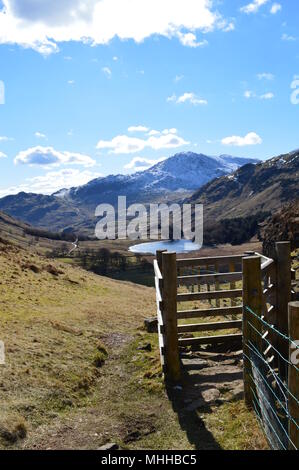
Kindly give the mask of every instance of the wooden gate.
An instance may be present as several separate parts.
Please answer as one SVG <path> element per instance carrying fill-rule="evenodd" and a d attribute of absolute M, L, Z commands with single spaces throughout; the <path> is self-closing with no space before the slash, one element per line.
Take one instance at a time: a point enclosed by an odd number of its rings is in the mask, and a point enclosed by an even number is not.
<path fill-rule="evenodd" d="M 280 242 L 276 244 L 277 259 L 273 260 L 258 253 L 247 252 L 237 255 L 200 258 L 193 258 L 177 259 L 176 253 L 162 251 L 158 251 L 154 264 L 157 305 L 160 352 L 163 371 L 170 380 L 179 380 L 181 372 L 179 351 L 181 347 L 224 344 L 228 346 L 242 343 L 243 307 L 243 283 L 242 260 L 249 257 L 258 256 L 261 261 L 261 268 L 264 284 L 264 298 L 269 297 L 272 303 L 263 306 L 267 318 L 272 319 L 276 317 L 282 331 L 286 328 L 287 304 L 290 299 L 286 294 L 291 288 L 290 247 L 288 242 Z M 279 316 L 277 312 L 282 312 Z"/>

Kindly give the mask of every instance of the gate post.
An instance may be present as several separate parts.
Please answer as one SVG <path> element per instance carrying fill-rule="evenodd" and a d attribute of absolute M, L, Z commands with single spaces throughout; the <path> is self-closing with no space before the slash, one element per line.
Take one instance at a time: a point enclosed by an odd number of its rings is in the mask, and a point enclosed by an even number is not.
<path fill-rule="evenodd" d="M 252 380 L 252 367 L 250 359 L 254 356 L 248 345 L 250 340 L 259 351 L 261 350 L 261 337 L 258 333 L 262 330 L 260 321 L 245 308 L 249 307 L 257 316 L 262 317 L 262 295 L 261 272 L 261 259 L 258 255 L 242 258 L 243 284 L 243 358 L 244 370 L 243 374 L 244 384 L 244 397 L 247 408 L 252 408 L 253 400 L 252 388 L 254 384 Z M 248 324 L 250 320 L 251 325 Z"/>
<path fill-rule="evenodd" d="M 162 268 L 163 270 L 162 263 L 162 254 L 168 251 L 166 250 L 157 250 L 156 253 L 156 257 L 159 268 L 161 273 L 162 273 Z"/>
<path fill-rule="evenodd" d="M 299 431 L 298 427 L 295 423 L 299 423 L 299 373 L 296 369 L 299 369 L 299 350 L 294 347 L 294 344 L 290 343 L 289 348 L 289 357 L 288 380 L 288 387 L 290 392 L 289 397 L 289 415 L 293 418 L 289 420 L 289 439 L 293 443 L 289 442 L 289 450 L 295 450 L 294 445 L 298 451 L 299 449 Z M 293 342 L 299 341 L 299 302 L 290 302 L 288 308 L 288 319 L 289 323 L 288 330 L 289 328 L 288 335 Z"/>
<path fill-rule="evenodd" d="M 165 354 L 166 376 L 168 380 L 176 382 L 181 378 L 181 371 L 179 355 L 178 333 L 177 324 L 177 275 L 176 252 L 166 252 L 162 254 L 163 289 L 163 318 L 165 326 Z"/>
<path fill-rule="evenodd" d="M 276 242 L 275 249 L 276 247 L 277 275 L 276 297 L 277 321 L 277 327 L 280 332 L 286 335 L 288 334 L 288 304 L 291 300 L 291 243 L 287 241 L 285 242 Z M 277 346 L 280 353 L 285 359 L 288 357 L 288 344 L 283 338 L 279 337 L 277 339 Z M 278 364 L 280 375 L 285 380 L 287 376 L 287 369 L 284 361 L 278 358 Z"/>

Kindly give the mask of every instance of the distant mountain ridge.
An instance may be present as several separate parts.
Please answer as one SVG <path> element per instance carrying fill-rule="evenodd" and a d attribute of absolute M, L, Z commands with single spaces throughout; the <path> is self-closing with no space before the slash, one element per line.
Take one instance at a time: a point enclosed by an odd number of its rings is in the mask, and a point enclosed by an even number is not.
<path fill-rule="evenodd" d="M 93 180 L 85 185 L 53 194 L 69 200 L 84 200 L 88 203 L 99 203 L 99 194 L 104 198 L 102 202 L 116 203 L 118 195 L 126 195 L 129 201 L 137 201 L 136 194 L 144 200 L 150 200 L 154 193 L 174 191 L 193 191 L 215 178 L 230 173 L 239 167 L 249 162 L 255 163 L 259 161 L 247 158 L 240 158 L 227 155 L 222 155 L 218 157 L 212 157 L 191 152 L 182 152 L 158 163 L 146 170 L 129 175 L 111 175 Z M 95 202 L 93 196 L 98 197 Z"/>
<path fill-rule="evenodd" d="M 186 198 L 184 202 L 204 204 L 204 210 L 206 223 L 212 224 L 216 221 L 241 217 L 245 217 L 262 212 L 264 213 L 279 210 L 284 204 L 292 201 L 299 197 L 299 149 L 256 164 L 247 164 L 238 169 L 233 173 L 214 180 L 203 186 L 190 197 Z"/>
<path fill-rule="evenodd" d="M 64 230 L 71 227 L 77 230 L 94 229 L 95 223 L 94 212 L 97 205 L 101 203 L 109 203 L 116 206 L 118 196 L 127 196 L 128 205 L 136 202 L 145 203 L 163 201 L 171 199 L 179 199 L 191 195 L 194 191 L 213 179 L 229 174 L 240 166 L 250 162 L 255 163 L 259 160 L 247 158 L 241 158 L 228 155 L 222 155 L 215 157 L 189 152 L 182 152 L 156 164 L 147 170 L 129 175 L 112 175 L 95 179 L 84 185 L 74 188 L 61 190 L 49 196 L 36 194 L 21 193 L 0 199 L 0 209 L 17 218 L 38 227 L 54 230 Z"/>

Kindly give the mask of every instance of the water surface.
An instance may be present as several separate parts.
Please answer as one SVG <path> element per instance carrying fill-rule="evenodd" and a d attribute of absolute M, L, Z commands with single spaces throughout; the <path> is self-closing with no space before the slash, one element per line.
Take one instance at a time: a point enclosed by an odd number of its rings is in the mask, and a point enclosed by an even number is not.
<path fill-rule="evenodd" d="M 156 254 L 156 250 L 165 250 L 172 251 L 178 253 L 186 253 L 199 250 L 201 249 L 201 245 L 199 245 L 189 240 L 177 240 L 173 241 L 165 240 L 167 241 L 148 242 L 135 245 L 130 247 L 129 250 L 131 252 L 141 254 Z"/>

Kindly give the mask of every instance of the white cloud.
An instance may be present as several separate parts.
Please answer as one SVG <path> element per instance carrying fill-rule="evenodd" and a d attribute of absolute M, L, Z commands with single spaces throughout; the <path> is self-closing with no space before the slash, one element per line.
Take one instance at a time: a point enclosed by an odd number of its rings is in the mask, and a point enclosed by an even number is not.
<path fill-rule="evenodd" d="M 257 76 L 259 80 L 263 80 L 263 79 L 271 81 L 274 80 L 275 76 L 271 73 L 264 73 L 266 72 L 257 74 Z"/>
<path fill-rule="evenodd" d="M 244 97 L 248 99 L 252 98 L 256 96 L 255 94 L 256 93 L 250 90 L 246 90 L 244 93 Z"/>
<path fill-rule="evenodd" d="M 177 134 L 178 132 L 179 131 L 175 128 L 170 128 L 172 129 L 164 129 L 161 133 L 164 135 L 173 134 Z"/>
<path fill-rule="evenodd" d="M 176 148 L 190 144 L 182 138 L 176 135 L 176 129 L 164 130 L 164 131 L 149 135 L 148 138 L 144 139 L 122 135 L 117 136 L 109 141 L 100 140 L 97 145 L 97 149 L 106 149 L 115 154 L 125 154 L 141 152 L 143 150 L 147 148 L 154 150 Z"/>
<path fill-rule="evenodd" d="M 6 154 L 0 151 L 0 158 L 5 158 L 8 156 Z"/>
<path fill-rule="evenodd" d="M 160 135 L 161 133 L 160 131 L 156 130 L 152 129 L 154 130 L 150 130 L 148 133 L 149 137 L 150 136 Z"/>
<path fill-rule="evenodd" d="M 58 151 L 51 147 L 36 146 L 20 152 L 15 158 L 14 162 L 17 164 L 33 165 L 42 166 L 55 166 L 67 164 L 76 164 L 81 165 L 86 167 L 93 166 L 96 162 L 89 156 L 77 153 L 70 152 L 64 151 Z"/>
<path fill-rule="evenodd" d="M 75 81 L 73 80 L 68 80 L 68 82 L 66 82 L 70 85 L 74 85 L 75 83 Z"/>
<path fill-rule="evenodd" d="M 269 93 L 262 94 L 260 97 L 260 99 L 264 100 L 268 100 L 273 99 L 275 95 L 271 92 L 267 92 Z"/>
<path fill-rule="evenodd" d="M 171 128 L 169 129 L 165 129 L 161 131 L 155 130 L 156 129 L 151 130 L 146 134 L 149 136 L 155 136 L 162 135 L 173 134 L 177 134 L 178 132 L 179 131 L 175 128 Z"/>
<path fill-rule="evenodd" d="M 278 3 L 274 3 L 271 8 L 270 11 L 271 14 L 275 14 L 282 10 L 282 5 Z"/>
<path fill-rule="evenodd" d="M 0 189 L 0 198 L 10 194 L 16 194 L 22 191 L 45 194 L 51 194 L 63 188 L 69 188 L 82 185 L 87 183 L 93 179 L 103 176 L 99 173 L 92 172 L 88 170 L 81 171 L 77 169 L 68 168 L 63 170 L 49 172 L 44 175 L 38 176 L 31 178 L 27 178 L 25 183 L 21 185 L 4 189 Z"/>
<path fill-rule="evenodd" d="M 0 136 L 0 142 L 2 142 L 12 140 L 12 139 L 6 136 Z"/>
<path fill-rule="evenodd" d="M 221 143 L 224 145 L 241 147 L 244 146 L 257 145 L 262 143 L 262 139 L 259 135 L 254 132 L 250 132 L 245 136 L 244 137 L 238 136 L 233 136 L 227 137 L 222 139 Z"/>
<path fill-rule="evenodd" d="M 148 128 L 144 126 L 141 125 L 137 126 L 131 126 L 128 128 L 128 132 L 140 132 L 144 133 L 149 131 L 149 128 Z"/>
<path fill-rule="evenodd" d="M 34 132 L 36 133 L 34 134 L 36 138 L 43 139 L 47 139 L 47 136 L 46 135 L 42 133 L 37 131 L 38 132 Z"/>
<path fill-rule="evenodd" d="M 175 79 L 174 77 L 174 82 L 177 83 L 183 79 L 184 77 L 184 75 L 176 75 Z"/>
<path fill-rule="evenodd" d="M 174 94 L 172 95 L 167 98 L 167 102 L 175 102 L 177 101 L 177 97 L 176 94 Z"/>
<path fill-rule="evenodd" d="M 182 95 L 178 97 L 174 94 L 166 99 L 169 102 L 175 102 L 176 104 L 180 104 L 188 102 L 192 104 L 193 105 L 206 105 L 208 104 L 207 100 L 200 98 L 195 94 L 190 92 L 188 94 L 187 92 Z"/>
<path fill-rule="evenodd" d="M 194 48 L 200 47 L 204 47 L 208 45 L 208 41 L 205 39 L 201 41 L 197 41 L 197 38 L 195 34 L 190 32 L 188 33 L 184 33 L 178 32 L 178 37 L 182 45 Z"/>
<path fill-rule="evenodd" d="M 147 169 L 161 161 L 165 160 L 166 157 L 161 158 L 157 160 L 149 159 L 141 157 L 134 157 L 129 163 L 124 166 L 124 169 L 129 170 L 132 172 L 143 171 Z"/>
<path fill-rule="evenodd" d="M 58 43 L 70 41 L 78 41 L 92 44 L 107 44 L 116 36 L 122 40 L 131 39 L 139 42 L 154 35 L 158 35 L 170 38 L 177 37 L 187 45 L 193 47 L 198 42 L 193 37 L 198 32 L 210 32 L 216 30 L 228 30 L 231 23 L 221 16 L 213 7 L 214 2 L 210 0 L 149 0 L 47 0 L 40 1 L 31 0 L 2 0 L 4 7 L 0 12 L 0 44 L 18 44 L 27 48 L 32 48 L 45 55 L 59 51 Z"/>
<path fill-rule="evenodd" d="M 241 11 L 247 14 L 256 13 L 259 11 L 260 7 L 261 7 L 267 3 L 268 3 L 269 0 L 253 0 L 252 2 L 246 5 L 240 9 Z"/>
<path fill-rule="evenodd" d="M 102 71 L 106 76 L 107 78 L 111 78 L 112 74 L 112 72 L 110 68 L 108 67 L 104 67 L 103 66 Z"/>
<path fill-rule="evenodd" d="M 259 96 L 253 91 L 249 90 L 246 90 L 244 93 L 244 97 L 248 99 L 254 98 L 258 98 L 262 100 L 267 100 L 272 99 L 274 98 L 274 94 L 272 92 L 268 92 L 263 94 Z"/>
<path fill-rule="evenodd" d="M 223 31 L 226 32 L 230 32 L 235 30 L 235 25 L 234 21 L 230 21 L 232 22 L 225 22 L 225 25 L 223 27 Z"/>
<path fill-rule="evenodd" d="M 120 135 L 115 137 L 110 141 L 100 140 L 97 145 L 97 149 L 109 149 L 111 153 L 119 154 L 134 153 L 142 151 L 146 146 L 146 141 L 139 138 L 130 137 L 125 135 Z"/>
<path fill-rule="evenodd" d="M 293 36 L 286 33 L 284 33 L 281 38 L 283 41 L 287 41 L 292 42 L 297 40 L 297 38 Z"/>

